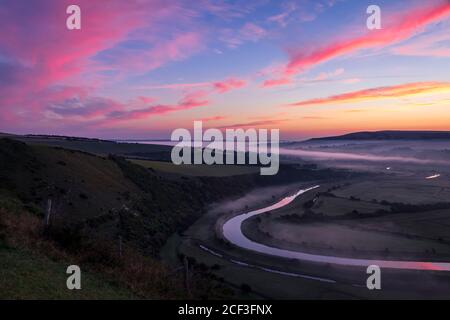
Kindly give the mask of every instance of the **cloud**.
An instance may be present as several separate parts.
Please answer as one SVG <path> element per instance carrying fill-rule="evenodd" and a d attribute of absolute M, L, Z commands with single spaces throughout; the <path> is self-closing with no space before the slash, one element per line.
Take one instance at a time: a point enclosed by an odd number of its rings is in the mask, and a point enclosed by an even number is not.
<path fill-rule="evenodd" d="M 346 84 L 351 84 L 358 83 L 362 81 L 360 78 L 346 78 L 348 79 L 344 79 L 340 81 L 341 83 Z"/>
<path fill-rule="evenodd" d="M 303 116 L 302 119 L 307 120 L 322 120 L 329 119 L 329 117 L 315 116 Z"/>
<path fill-rule="evenodd" d="M 233 78 L 229 78 L 222 81 L 213 83 L 213 86 L 216 91 L 220 93 L 224 93 L 234 89 L 238 89 L 243 87 L 247 84 L 245 80 Z"/>
<path fill-rule="evenodd" d="M 282 4 L 282 12 L 278 14 L 274 15 L 271 16 L 267 18 L 267 21 L 272 22 L 278 23 L 281 27 L 286 27 L 291 19 L 291 14 L 297 10 L 298 9 L 298 5 L 294 2 L 287 2 Z"/>
<path fill-rule="evenodd" d="M 212 82 L 204 82 L 184 83 L 164 84 L 158 85 L 154 85 L 142 86 L 135 88 L 139 90 L 158 89 L 183 90 L 193 88 L 204 88 L 204 91 L 208 89 L 212 92 L 216 92 L 222 94 L 230 91 L 235 89 L 239 89 L 247 85 L 247 81 L 245 80 L 231 77 L 223 80 Z"/>
<path fill-rule="evenodd" d="M 211 82 L 195 82 L 193 83 L 181 83 L 165 84 L 151 85 L 147 85 L 139 86 L 134 89 L 138 90 L 161 89 L 176 90 L 194 88 L 211 86 Z"/>
<path fill-rule="evenodd" d="M 109 111 L 122 107 L 120 104 L 110 99 L 98 97 L 89 97 L 85 99 L 80 99 L 80 97 L 71 97 L 73 98 L 68 98 L 63 101 L 59 103 L 51 103 L 47 110 L 48 110 L 60 116 L 67 117 L 75 116 L 80 117 L 87 119 L 94 118 L 102 115 Z"/>
<path fill-rule="evenodd" d="M 147 104 L 154 103 L 157 99 L 153 97 L 140 96 L 136 99 L 141 102 Z"/>
<path fill-rule="evenodd" d="M 285 121 L 287 121 L 287 119 L 268 119 L 266 120 L 262 120 L 240 123 L 231 124 L 220 127 L 219 128 L 238 128 L 253 127 L 268 126 L 279 124 Z"/>
<path fill-rule="evenodd" d="M 450 4 L 445 0 L 438 3 L 434 2 L 431 6 L 427 1 L 425 5 L 416 8 L 404 14 L 397 14 L 385 19 L 391 23 L 382 29 L 368 32 L 362 35 L 330 43 L 318 48 L 316 48 L 308 52 L 303 48 L 292 53 L 288 62 L 282 71 L 279 80 L 275 79 L 267 80 L 263 86 L 270 86 L 289 83 L 288 79 L 301 72 L 316 65 L 335 58 L 353 53 L 363 49 L 380 48 L 400 42 L 409 38 L 421 31 L 430 24 L 435 23 L 449 16 L 450 14 Z"/>
<path fill-rule="evenodd" d="M 431 34 L 427 33 L 415 38 L 411 41 L 409 43 L 400 45 L 393 48 L 392 51 L 394 54 L 408 56 L 417 56 L 440 57 L 450 57 L 450 35 L 449 24 L 446 24 L 442 30 L 435 32 Z"/>
<path fill-rule="evenodd" d="M 289 106 L 312 106 L 332 104 L 343 103 L 350 103 L 377 100 L 391 98 L 400 98 L 407 97 L 419 94 L 429 94 L 439 92 L 448 92 L 450 89 L 450 82 L 419 82 L 417 83 L 410 83 L 387 87 L 380 87 L 362 90 L 321 98 L 306 100 L 290 104 Z"/>
<path fill-rule="evenodd" d="M 204 122 L 217 121 L 222 120 L 228 118 L 225 116 L 210 116 L 212 117 L 207 117 L 200 119 L 200 120 Z"/>
<path fill-rule="evenodd" d="M 303 78 L 296 80 L 291 79 L 293 78 L 288 77 L 268 80 L 263 83 L 262 87 L 268 88 L 286 84 L 290 84 L 294 85 L 301 84 L 311 84 L 325 82 L 334 82 L 346 84 L 351 84 L 356 83 L 362 81 L 358 78 L 336 79 L 336 78 L 345 73 L 344 68 L 339 68 L 335 70 L 328 72 L 320 72 L 317 76 L 310 78 Z"/>
<path fill-rule="evenodd" d="M 2 0 L 0 11 L 0 19 L 3 23 L 0 32 L 0 123 L 3 128 L 16 128 L 21 127 L 29 130 L 39 125 L 43 127 L 48 126 L 48 117 L 86 118 L 99 116 L 104 104 L 114 105 L 114 97 L 107 101 L 98 97 L 96 90 L 105 88 L 105 82 L 112 85 L 116 74 L 121 76 L 119 80 L 157 68 L 170 62 L 183 60 L 200 51 L 204 44 L 204 34 L 198 19 L 199 15 L 229 12 L 230 16 L 238 13 L 242 17 L 245 12 L 249 12 L 250 6 L 245 9 L 205 0 L 200 4 L 188 4 L 183 1 L 175 0 L 169 2 L 160 0 L 136 1 L 109 0 L 107 5 L 97 1 L 79 0 L 76 4 L 82 8 L 82 21 L 81 30 L 70 31 L 64 26 L 67 17 L 66 8 L 71 2 L 67 0 L 56 1 L 44 0 L 35 5 L 29 5 L 23 0 Z M 89 86 L 89 98 L 62 88 Z M 175 106 L 158 107 L 161 113 L 165 110 L 180 109 Z M 259 29 L 248 27 L 244 31 L 248 37 L 253 30 L 256 34 Z M 155 104 L 150 101 L 141 101 L 141 104 Z M 183 107 L 190 105 L 184 101 Z M 124 107 L 131 107 L 126 102 Z M 87 108 L 94 108 L 91 113 Z"/>
<path fill-rule="evenodd" d="M 108 98 L 90 95 L 89 90 L 82 88 L 60 88 L 52 94 L 45 95 L 50 97 L 47 102 L 48 106 L 45 112 L 47 119 L 58 119 L 60 126 L 76 125 L 74 124 L 101 127 L 110 127 L 121 122 L 146 119 L 152 116 L 161 115 L 191 109 L 208 105 L 207 92 L 201 91 L 195 91 L 184 94 L 177 104 L 156 104 L 156 99 L 152 97 L 139 96 L 126 102 L 123 102 Z"/>
<path fill-rule="evenodd" d="M 269 22 L 276 23 L 282 27 L 285 27 L 289 24 L 293 22 L 309 22 L 314 20 L 322 13 L 328 8 L 333 7 L 337 1 L 331 0 L 316 0 L 314 1 L 296 1 L 298 2 L 291 1 L 283 2 L 281 8 L 281 12 L 277 14 L 268 17 L 267 20 Z"/>
<path fill-rule="evenodd" d="M 87 59 L 102 50 L 113 46 L 126 38 L 130 32 L 147 24 L 150 19 L 162 14 L 163 7 L 159 1 L 147 2 L 126 2 L 113 0 L 106 6 L 100 2 L 81 0 L 76 3 L 87 13 L 83 15 L 82 29 L 78 31 L 69 31 L 65 27 L 67 1 L 60 1 L 56 2 L 47 0 L 40 1 L 39 5 L 31 6 L 23 5 L 23 1 L 16 1 L 4 0 L 1 5 L 8 10 L 0 10 L 0 18 L 5 26 L 0 29 L 1 49 L 6 55 L 13 56 L 34 71 L 40 77 L 35 79 L 35 86 L 40 85 L 44 86 L 48 84 L 82 72 L 87 65 Z M 41 44 L 45 38 L 45 45 Z"/>
<path fill-rule="evenodd" d="M 288 12 L 284 12 L 279 14 L 271 16 L 267 19 L 270 22 L 275 22 L 279 24 L 280 26 L 285 27 L 286 27 L 288 23 L 286 21 L 289 15 L 289 13 Z"/>
<path fill-rule="evenodd" d="M 260 26 L 254 23 L 246 22 L 238 31 L 229 28 L 225 28 L 221 30 L 221 35 L 219 39 L 226 44 L 229 48 L 234 49 L 246 42 L 256 42 L 267 36 L 268 32 Z"/>
<path fill-rule="evenodd" d="M 206 99 L 207 93 L 203 91 L 197 91 L 186 94 L 177 104 L 172 105 L 166 104 L 153 105 L 143 108 L 121 111 L 114 111 L 108 114 L 106 117 L 114 122 L 119 121 L 136 120 L 148 118 L 149 116 L 156 115 L 161 115 L 177 111 L 187 110 L 208 105 L 209 101 Z"/>
<path fill-rule="evenodd" d="M 277 86 L 282 85 L 289 84 L 293 82 L 291 78 L 289 77 L 283 77 L 285 78 L 271 79 L 267 80 L 263 82 L 262 87 L 268 88 Z"/>
<path fill-rule="evenodd" d="M 82 9 L 82 30 L 68 31 L 64 24 L 67 18 L 66 7 L 71 3 L 65 0 L 59 1 L 41 0 L 38 4 L 30 5 L 24 1 L 10 0 L 3 0 L 0 10 L 0 20 L 2 24 L 0 31 L 0 57 L 2 71 L 0 81 L 8 84 L 0 86 L 0 124 L 7 128 L 32 128 L 38 125 L 48 126 L 47 115 L 56 111 L 70 113 L 69 108 L 74 113 L 78 112 L 82 113 L 82 109 L 76 109 L 76 100 L 63 100 L 74 98 L 69 91 L 79 84 L 86 86 L 101 85 L 87 79 L 86 75 L 97 69 L 92 59 L 100 51 L 113 47 L 127 38 L 132 31 L 144 27 L 157 18 L 168 14 L 172 9 L 160 1 L 143 2 L 110 0 L 106 6 L 100 1 L 80 0 L 76 2 Z"/>
<path fill-rule="evenodd" d="M 168 39 L 154 39 L 140 42 L 140 48 L 112 48 L 101 53 L 103 61 L 108 68 L 117 69 L 128 72 L 132 71 L 135 72 L 144 73 L 159 68 L 169 62 L 184 60 L 194 54 L 200 52 L 203 47 L 203 41 L 201 32 L 192 31 L 187 32 L 181 32 L 173 35 Z"/>
<path fill-rule="evenodd" d="M 323 72 L 318 75 L 313 79 L 316 81 L 321 81 L 329 79 L 343 74 L 346 71 L 342 68 L 339 68 L 334 71 L 330 72 Z"/>

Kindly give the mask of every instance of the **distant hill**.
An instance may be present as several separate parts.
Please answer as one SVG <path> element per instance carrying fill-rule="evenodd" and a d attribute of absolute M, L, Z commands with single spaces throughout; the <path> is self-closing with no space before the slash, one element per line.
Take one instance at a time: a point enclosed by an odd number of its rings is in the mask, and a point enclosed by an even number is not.
<path fill-rule="evenodd" d="M 334 136 L 318 138 L 307 140 L 312 142 L 316 141 L 331 140 L 450 140 L 450 131 L 376 131 L 374 132 L 359 132 L 347 134 L 339 136 Z"/>
<path fill-rule="evenodd" d="M 0 132 L 0 138 L 3 137 L 12 137 L 15 135 L 11 134 L 2 132 Z"/>

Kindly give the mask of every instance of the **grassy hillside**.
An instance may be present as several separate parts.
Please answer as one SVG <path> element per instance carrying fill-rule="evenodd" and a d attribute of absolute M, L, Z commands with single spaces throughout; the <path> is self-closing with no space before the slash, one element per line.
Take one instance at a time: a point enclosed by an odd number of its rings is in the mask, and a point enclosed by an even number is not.
<path fill-rule="evenodd" d="M 0 288 L 0 299 L 132 299 L 138 297 L 129 290 L 113 283 L 108 279 L 98 273 L 86 272 L 82 272 L 82 290 L 68 290 L 66 286 L 66 271 L 68 264 L 54 261 L 42 255 L 32 253 L 23 249 L 11 248 L 0 246 Z"/>
<path fill-rule="evenodd" d="M 104 239 L 117 240 L 120 236 L 127 242 L 141 249 L 147 254 L 156 255 L 159 248 L 170 234 L 186 225 L 202 213 L 203 202 L 202 195 L 189 180 L 177 181 L 169 180 L 141 167 L 119 158 L 111 157 L 102 157 L 80 152 L 45 146 L 30 146 L 23 143 L 6 139 L 0 139 L 0 162 L 5 165 L 0 166 L 0 193 L 16 196 L 31 210 L 43 218 L 51 200 L 50 222 L 56 228 L 62 228 L 65 233 L 71 232 Z"/>
<path fill-rule="evenodd" d="M 16 140 L 24 142 L 30 145 L 41 145 L 64 148 L 65 149 L 80 151 L 106 156 L 110 154 L 125 156 L 142 157 L 161 160 L 162 159 L 170 160 L 170 155 L 171 147 L 164 145 L 154 145 L 134 143 L 121 143 L 113 141 L 96 139 L 69 137 L 59 136 L 24 135 L 26 136 L 8 136 Z"/>
<path fill-rule="evenodd" d="M 121 254 L 111 242 L 99 239 L 93 241 L 85 235 L 74 244 L 73 234 L 62 235 L 53 227 L 45 227 L 41 218 L 27 210 L 27 205 L 9 196 L 0 195 L 0 299 L 134 299 L 138 298 L 157 299 L 214 298 L 229 297 L 233 292 L 221 285 L 217 280 L 195 266 L 190 266 L 189 291 L 185 285 L 184 270 L 176 271 L 169 268 L 156 259 L 143 255 L 131 246 L 124 244 Z M 66 285 L 66 268 L 73 264 L 81 266 L 81 290 L 67 290 Z"/>

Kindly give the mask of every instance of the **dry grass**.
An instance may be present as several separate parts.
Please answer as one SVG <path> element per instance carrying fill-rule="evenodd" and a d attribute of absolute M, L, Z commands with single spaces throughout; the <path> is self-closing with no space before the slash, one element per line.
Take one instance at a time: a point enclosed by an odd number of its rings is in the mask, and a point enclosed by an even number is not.
<path fill-rule="evenodd" d="M 227 290 L 218 286 L 217 281 L 195 271 L 191 272 L 190 287 L 190 293 L 186 290 L 183 269 L 175 272 L 159 261 L 152 258 L 145 257 L 130 246 L 124 245 L 122 255 L 108 242 L 99 240 L 91 241 L 82 238 L 79 249 L 67 251 L 54 237 L 58 230 L 56 227 L 44 229 L 42 219 L 26 211 L 20 210 L 12 212 L 0 207 L 0 239 L 3 239 L 8 247 L 24 249 L 36 255 L 44 256 L 54 261 L 63 262 L 71 262 L 67 264 L 77 264 L 83 269 L 95 274 L 100 274 L 111 282 L 130 291 L 139 298 L 150 299 L 218 298 L 228 294 Z"/>

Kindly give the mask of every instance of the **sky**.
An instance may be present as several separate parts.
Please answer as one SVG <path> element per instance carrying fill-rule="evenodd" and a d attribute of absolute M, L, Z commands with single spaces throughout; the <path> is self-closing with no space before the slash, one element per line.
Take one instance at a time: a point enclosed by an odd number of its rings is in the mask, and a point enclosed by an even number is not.
<path fill-rule="evenodd" d="M 164 0 L 109 1 L 91 0 L 0 0 L 0 132 L 23 134 L 50 134 L 119 139 L 166 139 L 176 127 L 192 129 L 194 120 L 202 120 L 205 128 L 255 128 L 280 129 L 281 139 L 299 139 L 367 130 L 450 130 L 450 2 L 446 0 L 234 0 Z M 66 26 L 67 6 L 77 4 L 81 10 L 81 30 L 69 30 Z M 381 29 L 369 30 L 365 22 L 369 16 L 366 11 L 370 4 L 381 8 Z"/>

